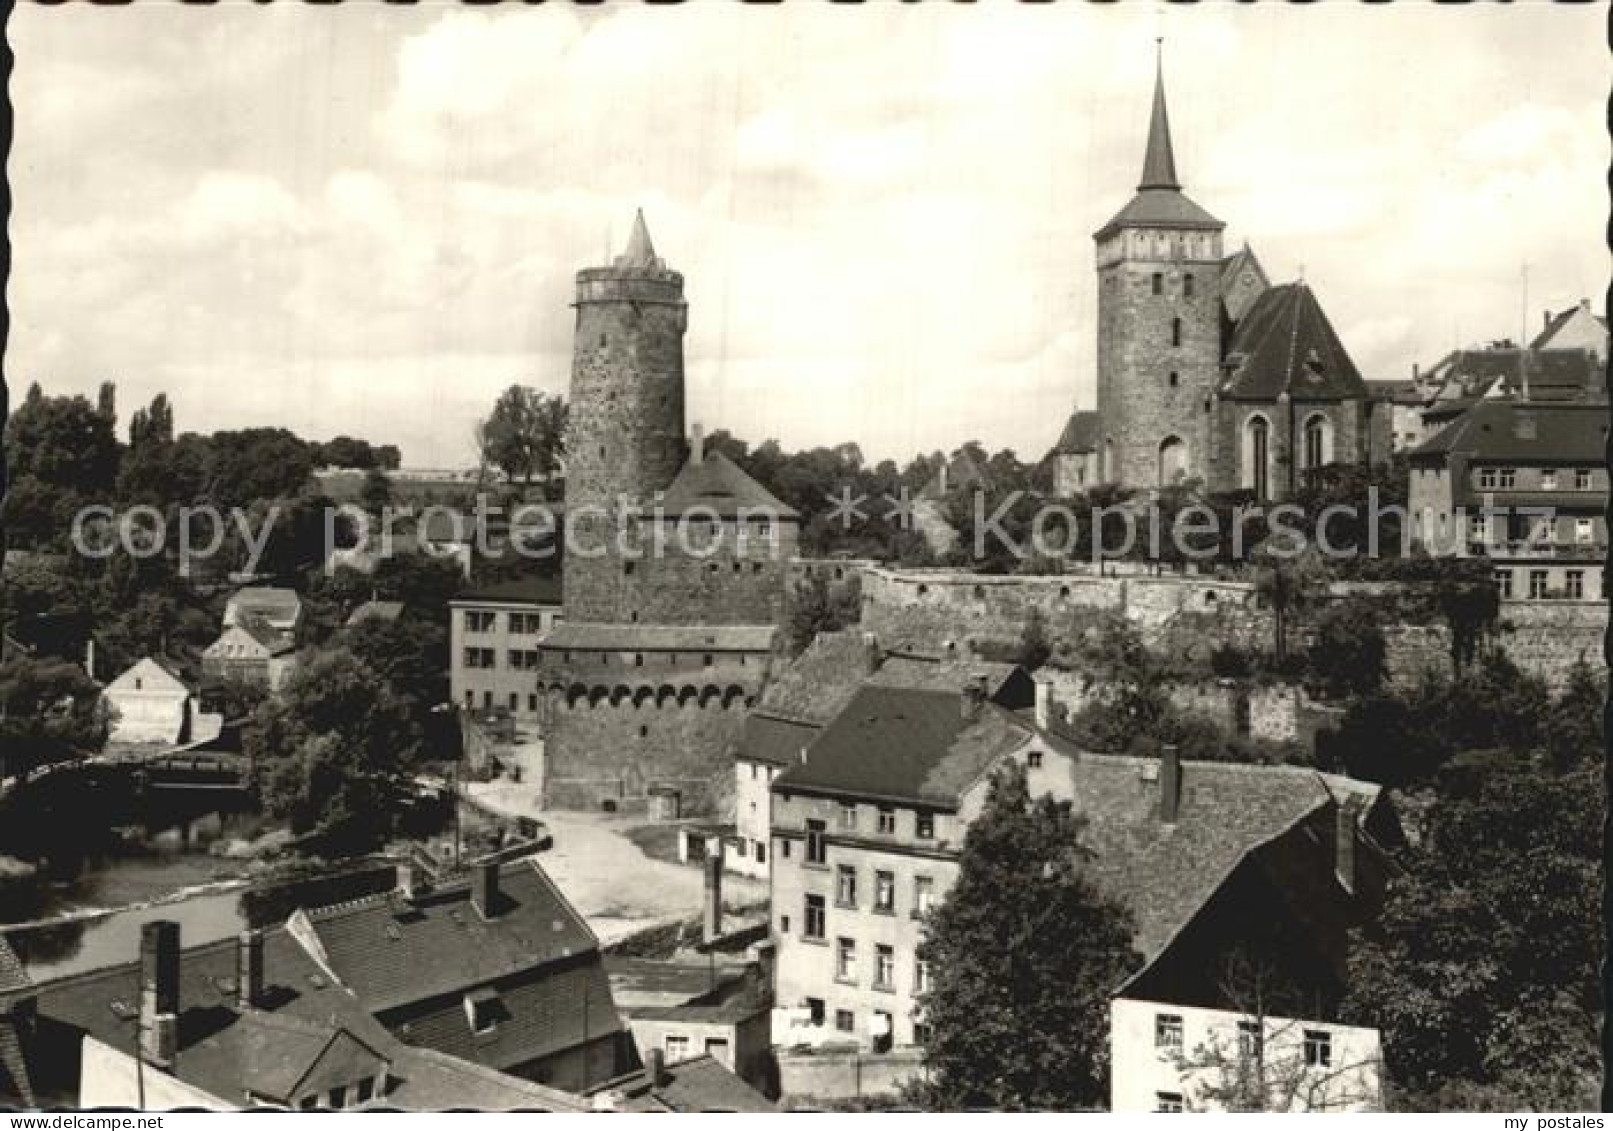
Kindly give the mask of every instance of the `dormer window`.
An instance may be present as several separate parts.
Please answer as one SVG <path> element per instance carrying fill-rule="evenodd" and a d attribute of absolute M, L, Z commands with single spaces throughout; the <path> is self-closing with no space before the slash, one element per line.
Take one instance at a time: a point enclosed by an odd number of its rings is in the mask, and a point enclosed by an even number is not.
<path fill-rule="evenodd" d="M 480 1036 L 488 1035 L 496 1031 L 500 1021 L 508 1017 L 508 1012 L 496 991 L 490 988 L 482 988 L 467 993 L 464 998 L 464 1006 L 468 1024 L 473 1034 Z"/>

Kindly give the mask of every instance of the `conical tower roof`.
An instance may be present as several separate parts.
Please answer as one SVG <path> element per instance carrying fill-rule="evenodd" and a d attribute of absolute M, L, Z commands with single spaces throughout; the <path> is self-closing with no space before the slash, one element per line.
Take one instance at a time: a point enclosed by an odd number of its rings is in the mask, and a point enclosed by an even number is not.
<path fill-rule="evenodd" d="M 1143 170 L 1139 190 L 1160 189 L 1180 190 L 1181 186 L 1177 178 L 1164 89 L 1161 54 L 1156 59 L 1156 84 Z"/>
<path fill-rule="evenodd" d="M 660 265 L 641 208 L 637 210 L 627 246 L 623 254 L 617 258 L 617 265 L 625 267 L 655 267 Z"/>

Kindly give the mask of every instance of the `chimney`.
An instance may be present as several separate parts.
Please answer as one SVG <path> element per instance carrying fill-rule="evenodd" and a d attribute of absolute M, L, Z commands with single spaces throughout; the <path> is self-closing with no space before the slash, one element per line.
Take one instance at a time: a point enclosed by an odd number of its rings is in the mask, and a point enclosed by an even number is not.
<path fill-rule="evenodd" d="M 1037 727 L 1046 731 L 1051 726 L 1054 702 L 1054 696 L 1051 681 L 1044 679 L 1035 680 L 1035 722 Z"/>
<path fill-rule="evenodd" d="M 1163 823 L 1173 824 L 1177 821 L 1180 797 L 1182 773 L 1178 748 L 1175 744 L 1166 744 L 1161 748 L 1159 773 L 1160 793 L 1160 818 Z"/>
<path fill-rule="evenodd" d="M 179 979 L 180 925 L 175 921 L 159 920 L 142 924 L 140 950 L 140 1002 L 138 1019 L 141 1054 L 145 1062 L 159 1069 L 170 1070 L 174 1065 L 177 1049 L 177 1023 L 179 1008 Z"/>
<path fill-rule="evenodd" d="M 722 873 L 724 861 L 724 847 L 721 839 L 716 839 L 714 849 L 709 850 L 703 864 L 704 875 L 703 927 L 702 938 L 704 943 L 709 945 L 722 935 Z"/>
<path fill-rule="evenodd" d="M 658 1047 L 653 1047 L 648 1050 L 646 1069 L 652 1087 L 663 1087 L 669 1082 L 666 1070 L 664 1051 Z"/>
<path fill-rule="evenodd" d="M 474 865 L 472 873 L 472 902 L 479 915 L 485 920 L 490 920 L 496 917 L 499 898 L 499 863 L 495 861 L 487 861 Z"/>
<path fill-rule="evenodd" d="M 690 435 L 690 452 L 689 463 L 698 465 L 702 463 L 704 458 L 704 440 L 703 425 L 697 421 L 692 425 Z"/>
<path fill-rule="evenodd" d="M 264 988 L 264 938 L 262 930 L 247 930 L 238 935 L 237 956 L 237 985 L 238 1005 L 243 1010 L 257 1007 L 262 1003 Z"/>
<path fill-rule="evenodd" d="M 1415 383 L 1420 381 L 1420 365 L 1416 362 L 1412 362 L 1412 378 Z"/>
<path fill-rule="evenodd" d="M 1339 881 L 1346 891 L 1354 894 L 1356 889 L 1356 839 L 1361 800 L 1358 796 L 1350 795 L 1337 806 L 1335 825 L 1335 869 Z"/>
<path fill-rule="evenodd" d="M 1549 309 L 1543 311 L 1543 330 L 1549 329 L 1552 317 L 1551 311 Z"/>
<path fill-rule="evenodd" d="M 871 632 L 863 632 L 862 638 L 864 669 L 865 675 L 871 676 L 877 672 L 882 664 L 883 655 L 876 635 Z"/>
<path fill-rule="evenodd" d="M 966 721 L 972 721 L 978 717 L 985 699 L 985 677 L 977 674 L 969 677 L 964 686 L 962 696 L 962 718 Z"/>

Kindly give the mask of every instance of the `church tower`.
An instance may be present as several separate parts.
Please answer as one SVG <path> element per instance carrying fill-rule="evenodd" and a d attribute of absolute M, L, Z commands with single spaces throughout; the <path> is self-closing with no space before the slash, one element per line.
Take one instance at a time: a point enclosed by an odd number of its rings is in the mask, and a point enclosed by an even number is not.
<path fill-rule="evenodd" d="M 1220 264 L 1224 224 L 1183 194 L 1176 170 L 1160 62 L 1156 63 L 1156 84 L 1141 181 L 1132 200 L 1094 235 L 1098 281 L 1098 347 L 1099 479 L 1147 489 L 1190 478 L 1211 478 L 1215 391 L 1221 371 Z"/>
<path fill-rule="evenodd" d="M 657 257 L 641 211 L 637 214 L 626 249 L 608 266 L 581 270 L 577 276 L 575 337 L 568 426 L 566 499 L 568 518 L 564 602 L 566 619 L 575 622 L 620 622 L 628 619 L 623 608 L 624 572 L 632 568 L 618 548 L 619 515 L 650 504 L 672 482 L 685 457 L 683 338 L 688 318 L 682 276 Z"/>

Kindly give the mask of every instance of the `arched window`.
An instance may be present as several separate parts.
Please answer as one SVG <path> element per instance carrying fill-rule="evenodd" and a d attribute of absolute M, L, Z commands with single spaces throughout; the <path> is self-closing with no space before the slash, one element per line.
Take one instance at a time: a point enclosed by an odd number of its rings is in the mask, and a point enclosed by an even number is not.
<path fill-rule="evenodd" d="M 1319 412 L 1307 418 L 1303 427 L 1303 468 L 1307 471 L 1315 470 L 1332 461 L 1331 424 L 1327 417 Z"/>
<path fill-rule="evenodd" d="M 1175 484 L 1186 476 L 1188 465 L 1188 447 L 1179 437 L 1169 436 L 1161 443 L 1158 454 L 1158 485 L 1165 486 Z"/>
<path fill-rule="evenodd" d="M 1252 490 L 1257 501 L 1267 501 L 1270 491 L 1270 425 L 1264 416 L 1253 416 L 1246 422 L 1244 450 L 1244 484 Z"/>
<path fill-rule="evenodd" d="M 1182 343 L 1182 320 L 1178 317 L 1172 319 L 1171 328 L 1171 343 L 1173 347 L 1180 347 Z"/>

